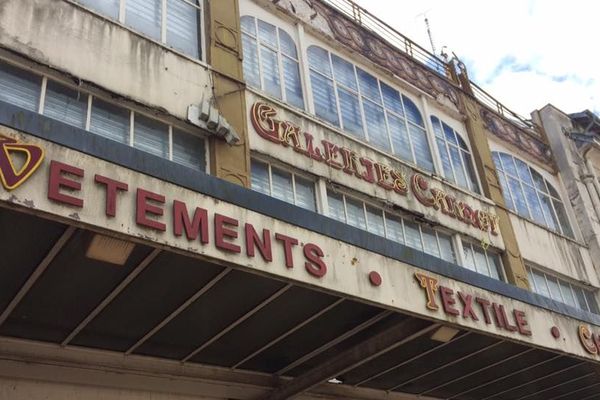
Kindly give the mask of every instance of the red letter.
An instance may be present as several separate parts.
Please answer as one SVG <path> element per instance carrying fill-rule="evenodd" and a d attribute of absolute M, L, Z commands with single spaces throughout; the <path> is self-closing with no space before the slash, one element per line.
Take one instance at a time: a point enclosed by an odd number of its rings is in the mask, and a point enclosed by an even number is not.
<path fill-rule="evenodd" d="M 433 198 L 427 196 L 426 193 L 429 187 L 429 185 L 427 181 L 422 175 L 418 174 L 414 174 L 411 179 L 411 187 L 414 194 L 418 201 L 422 204 L 428 207 L 432 207 L 435 203 Z"/>
<path fill-rule="evenodd" d="M 442 300 L 442 304 L 444 311 L 448 314 L 454 315 L 458 316 L 460 313 L 457 309 L 453 307 L 455 301 L 453 295 L 454 293 L 452 289 L 440 285 L 440 292 Z"/>
<path fill-rule="evenodd" d="M 166 198 L 162 195 L 158 194 L 138 188 L 137 190 L 136 203 L 136 224 L 144 226 L 160 231 L 166 231 L 166 225 L 162 223 L 147 217 L 147 214 L 151 214 L 155 216 L 163 216 L 163 209 L 159 206 L 148 203 L 148 199 L 158 203 L 164 204 Z"/>
<path fill-rule="evenodd" d="M 83 200 L 60 192 L 61 188 L 67 188 L 73 191 L 81 191 L 81 184 L 80 182 L 69 179 L 62 174 L 64 173 L 74 175 L 80 177 L 84 177 L 84 170 L 76 167 L 65 164 L 52 160 L 50 164 L 50 172 L 48 190 L 48 197 L 49 199 L 76 207 L 81 208 L 83 207 Z"/>
<path fill-rule="evenodd" d="M 472 303 L 473 297 L 472 295 L 466 295 L 459 291 L 458 294 L 460 299 L 463 304 L 463 311 L 462 315 L 464 319 L 465 318 L 469 317 L 475 321 L 478 321 L 479 319 L 475 313 L 472 307 Z"/>
<path fill-rule="evenodd" d="M 236 239 L 238 235 L 237 231 L 229 228 L 225 226 L 236 227 L 238 226 L 238 220 L 219 214 L 215 214 L 214 220 L 215 230 L 215 243 L 216 247 L 220 248 L 227 251 L 235 253 L 241 253 L 241 247 L 233 243 L 225 241 L 225 237 L 232 239 Z"/>
<path fill-rule="evenodd" d="M 129 186 L 125 183 L 100 175 L 96 174 L 95 177 L 95 182 L 101 184 L 105 185 L 106 197 L 105 212 L 108 217 L 115 217 L 116 213 L 116 205 L 117 191 L 127 191 Z"/>
<path fill-rule="evenodd" d="M 528 323 L 524 312 L 516 309 L 513 312 L 519 333 L 526 336 L 531 336 L 532 334 L 531 330 L 527 329 Z"/>
<path fill-rule="evenodd" d="M 272 251 L 271 242 L 270 231 L 266 229 L 263 229 L 263 238 L 261 242 L 258 234 L 251 223 L 245 223 L 245 230 L 246 252 L 248 257 L 255 257 L 255 247 L 258 249 L 263 259 L 268 262 L 272 262 Z"/>
<path fill-rule="evenodd" d="M 283 242 L 285 258 L 285 264 L 287 268 L 293 268 L 293 264 L 292 247 L 293 246 L 298 244 L 298 240 L 282 234 L 277 233 L 275 236 L 276 240 Z"/>
<path fill-rule="evenodd" d="M 420 273 L 415 273 L 415 277 L 425 291 L 427 300 L 426 307 L 431 310 L 436 311 L 440 308 L 436 303 L 435 298 L 435 294 L 438 289 L 438 280 L 436 279 Z"/>
<path fill-rule="evenodd" d="M 327 271 L 327 267 L 322 258 L 324 254 L 321 248 L 315 244 L 311 243 L 307 243 L 304 247 L 303 251 L 306 259 L 305 266 L 306 270 L 312 275 L 319 278 L 323 277 Z"/>
<path fill-rule="evenodd" d="M 479 304 L 480 304 L 484 317 L 485 323 L 487 324 L 491 324 L 491 319 L 489 314 L 488 307 L 490 306 L 490 302 L 487 300 L 482 298 L 476 297 L 475 301 Z"/>
<path fill-rule="evenodd" d="M 499 328 L 506 328 L 505 316 L 505 312 L 503 315 L 503 308 L 502 306 L 495 303 L 492 303 L 492 308 L 493 308 L 496 325 Z"/>
<path fill-rule="evenodd" d="M 200 232 L 200 239 L 201 243 L 206 244 L 209 242 L 208 235 L 208 219 L 207 210 L 197 207 L 194 213 L 193 221 L 190 221 L 189 215 L 186 204 L 178 200 L 174 200 L 173 205 L 173 213 L 174 235 L 179 237 L 182 236 L 184 228 L 186 236 L 189 241 L 195 241 Z"/>

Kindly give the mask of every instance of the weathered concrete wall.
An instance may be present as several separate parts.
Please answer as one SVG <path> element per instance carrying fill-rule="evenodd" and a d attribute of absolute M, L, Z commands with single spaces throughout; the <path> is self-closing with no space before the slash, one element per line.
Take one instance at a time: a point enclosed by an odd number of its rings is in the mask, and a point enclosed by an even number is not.
<path fill-rule="evenodd" d="M 206 66 L 183 57 L 158 44 L 145 39 L 118 25 L 64 0 L 5 0 L 0 3 L 0 46 L 22 54 L 38 62 L 68 73 L 82 80 L 91 82 L 103 88 L 155 108 L 162 108 L 178 118 L 186 118 L 188 105 L 200 102 L 203 97 L 211 96 L 209 72 Z"/>

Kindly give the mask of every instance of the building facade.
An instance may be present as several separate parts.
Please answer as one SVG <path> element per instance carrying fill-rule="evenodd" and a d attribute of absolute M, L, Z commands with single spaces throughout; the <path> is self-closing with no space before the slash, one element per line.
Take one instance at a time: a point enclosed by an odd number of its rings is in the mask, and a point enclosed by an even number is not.
<path fill-rule="evenodd" d="M 597 118 L 587 112 L 568 116 L 548 105 L 525 121 L 470 81 L 461 61 L 438 59 L 349 0 L 6 0 L 0 8 L 0 234 L 0 399 L 288 399 L 600 399 L 600 342 L 598 236 L 600 204 L 596 148 Z"/>

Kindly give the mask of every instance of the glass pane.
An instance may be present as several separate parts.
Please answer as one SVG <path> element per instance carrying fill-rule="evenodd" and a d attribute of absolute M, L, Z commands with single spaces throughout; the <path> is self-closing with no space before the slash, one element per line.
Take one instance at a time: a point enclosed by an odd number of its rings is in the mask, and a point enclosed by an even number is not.
<path fill-rule="evenodd" d="M 375 77 L 364 71 L 358 68 L 357 67 L 357 72 L 360 90 L 362 95 L 379 104 L 381 104 L 381 96 L 379 90 L 378 81 Z"/>
<path fill-rule="evenodd" d="M 292 182 L 292 177 L 291 173 L 279 170 L 272 167 L 271 169 L 272 177 L 272 196 L 279 199 L 294 204 L 294 198 Z"/>
<path fill-rule="evenodd" d="M 243 56 L 243 68 L 245 80 L 249 86 L 261 89 L 260 72 L 257 46 L 255 40 L 246 34 L 242 34 Z"/>
<path fill-rule="evenodd" d="M 446 142 L 442 138 L 436 138 L 438 150 L 442 164 L 444 176 L 447 179 L 455 183 L 455 179 L 450 158 Z"/>
<path fill-rule="evenodd" d="M 420 167 L 428 171 L 433 171 L 433 165 L 432 158 L 429 146 L 427 139 L 425 130 L 417 127 L 409 123 L 409 129 L 416 159 L 416 164 Z"/>
<path fill-rule="evenodd" d="M 358 91 L 357 83 L 353 65 L 337 56 L 333 55 L 331 57 L 334 71 L 334 75 L 336 82 L 341 84 L 355 91 Z"/>
<path fill-rule="evenodd" d="M 297 62 L 287 57 L 283 57 L 284 82 L 286 93 L 286 102 L 300 108 L 304 109 L 304 104 L 298 64 Z"/>
<path fill-rule="evenodd" d="M 385 234 L 383 215 L 382 211 L 371 207 L 367 207 L 367 216 L 368 224 L 367 228 L 369 232 L 376 234 L 383 237 Z"/>
<path fill-rule="evenodd" d="M 561 280 L 559 282 L 565 303 L 571 306 L 576 307 L 575 299 L 573 293 L 569 284 Z"/>
<path fill-rule="evenodd" d="M 240 20 L 241 24 L 241 28 L 242 32 L 247 33 L 255 37 L 256 33 L 255 18 L 250 16 L 242 16 Z"/>
<path fill-rule="evenodd" d="M 405 238 L 405 242 L 407 246 L 417 249 L 422 251 L 423 250 L 420 231 L 418 225 L 414 223 L 404 220 Z"/>
<path fill-rule="evenodd" d="M 394 154 L 407 161 L 414 162 L 411 149 L 411 145 L 409 141 L 406 125 L 404 120 L 388 113 L 387 118 L 389 129 L 394 151 Z"/>
<path fill-rule="evenodd" d="M 329 60 L 329 53 L 325 50 L 316 46 L 310 46 L 307 51 L 309 64 L 310 68 L 320 72 L 328 77 L 332 77 L 330 61 Z M 313 85 L 313 92 L 315 89 Z"/>
<path fill-rule="evenodd" d="M 486 256 L 484 250 L 478 247 L 473 246 L 473 253 L 475 265 L 475 270 L 479 273 L 490 277 L 490 273 L 488 268 Z"/>
<path fill-rule="evenodd" d="M 161 0 L 127 0 L 126 3 L 125 24 L 130 26 L 134 29 L 154 39 L 159 40 L 161 39 L 161 30 L 162 8 Z"/>
<path fill-rule="evenodd" d="M 500 153 L 500 156 L 503 167 L 504 172 L 509 174 L 514 177 L 518 177 L 518 175 L 512 156 L 509 155 L 504 153 Z"/>
<path fill-rule="evenodd" d="M 119 0 L 76 0 L 80 3 L 83 4 L 96 11 L 104 15 L 114 19 L 118 19 L 119 9 Z"/>
<path fill-rule="evenodd" d="M 546 282 L 545 278 L 543 274 L 537 271 L 532 271 L 534 282 L 535 280 L 535 284 L 536 290 L 539 292 L 537 293 L 546 297 L 550 297 L 550 293 L 548 288 Z"/>
<path fill-rule="evenodd" d="M 460 152 L 458 148 L 454 146 L 449 146 L 450 154 L 453 166 L 457 184 L 465 188 L 468 188 L 468 185 L 464 171 L 462 163 L 462 158 Z"/>
<path fill-rule="evenodd" d="M 254 160 L 252 160 L 251 165 L 251 181 L 252 189 L 261 192 L 265 194 L 270 195 L 270 185 L 269 178 L 268 165 Z"/>
<path fill-rule="evenodd" d="M 544 193 L 548 193 L 547 187 L 544 179 L 539 173 L 532 169 L 530 169 L 531 174 L 536 188 Z"/>
<path fill-rule="evenodd" d="M 492 152 L 492 156 L 495 166 L 497 170 L 503 170 L 502 165 L 500 159 L 499 153 L 497 152 Z"/>
<path fill-rule="evenodd" d="M 441 126 L 441 122 L 437 117 L 433 116 L 432 115 L 431 120 L 435 136 L 443 140 L 444 138 L 444 134 Z"/>
<path fill-rule="evenodd" d="M 574 291 L 577 307 L 583 310 L 588 311 L 588 309 L 585 298 L 583 289 L 579 287 L 575 286 L 572 286 L 573 291 Z"/>
<path fill-rule="evenodd" d="M 304 179 L 300 178 L 296 176 L 295 178 L 296 198 L 296 205 L 301 207 L 312 211 L 316 211 L 315 194 L 314 189 L 314 182 Z"/>
<path fill-rule="evenodd" d="M 508 178 L 508 183 L 512 192 L 513 198 L 516 208 L 517 213 L 522 216 L 528 218 L 530 217 L 525 198 L 520 183 L 514 178 Z"/>
<path fill-rule="evenodd" d="M 440 257 L 440 253 L 435 232 L 431 229 L 426 227 L 422 227 L 422 233 L 424 248 L 424 252 L 433 256 Z"/>
<path fill-rule="evenodd" d="M 281 99 L 282 94 L 281 93 L 279 69 L 278 61 L 276 52 L 266 47 L 262 46 L 260 48 L 261 54 L 262 70 L 264 86 L 264 90 L 268 93 L 276 97 Z"/>
<path fill-rule="evenodd" d="M 488 259 L 488 261 L 490 265 L 491 277 L 495 278 L 496 279 L 501 279 L 501 274 L 502 264 L 499 255 L 495 253 L 489 252 L 487 253 Z"/>
<path fill-rule="evenodd" d="M 344 206 L 343 199 L 342 195 L 334 193 L 328 190 L 328 213 L 329 217 L 333 218 L 339 221 L 346 222 Z"/>
<path fill-rule="evenodd" d="M 280 46 L 281 52 L 285 55 L 290 57 L 297 61 L 298 58 L 297 53 L 296 46 L 293 40 L 289 34 L 280 29 L 278 30 L 279 34 Z"/>
<path fill-rule="evenodd" d="M 85 128 L 88 104 L 88 95 L 58 84 L 48 79 L 45 99 L 44 114 L 67 124 L 81 128 Z"/>
<path fill-rule="evenodd" d="M 401 96 L 403 101 L 406 114 L 408 121 L 409 121 L 421 127 L 425 127 L 421 113 L 415 103 L 411 100 L 405 96 Z"/>
<path fill-rule="evenodd" d="M 597 314 L 599 313 L 599 311 L 596 298 L 594 293 L 588 290 L 584 290 L 584 295 L 585 295 L 590 312 Z"/>
<path fill-rule="evenodd" d="M 188 133 L 177 130 L 173 127 L 173 161 L 196 170 L 205 171 L 205 141 L 201 138 Z"/>
<path fill-rule="evenodd" d="M 92 105 L 90 128 L 91 132 L 119 142 L 129 144 L 130 120 L 130 111 L 95 98 L 93 98 Z"/>
<path fill-rule="evenodd" d="M 438 232 L 438 237 L 441 253 L 441 258 L 447 261 L 452 262 L 456 261 L 453 247 L 451 237 L 447 235 Z"/>
<path fill-rule="evenodd" d="M 545 219 L 543 213 L 542 207 L 539 201 L 538 197 L 537 192 L 533 187 L 526 184 L 522 184 L 526 200 L 529 206 L 530 212 L 531 210 L 533 220 L 543 225 L 546 225 Z"/>
<path fill-rule="evenodd" d="M 382 149 L 387 150 L 391 150 L 383 108 L 367 100 L 363 100 L 363 104 L 365 115 L 365 122 L 368 130 L 370 143 Z"/>
<path fill-rule="evenodd" d="M 332 81 L 313 71 L 311 71 L 311 80 L 314 103 L 316 114 L 319 117 L 335 125 L 339 126 L 339 122 L 338 118 L 336 100 Z"/>
<path fill-rule="evenodd" d="M 479 189 L 478 185 L 475 171 L 473 165 L 473 161 L 470 154 L 464 151 L 461 151 L 462 156 L 464 165 L 466 169 L 468 177 L 467 177 L 469 184 L 469 189 L 475 193 L 479 193 Z"/>
<path fill-rule="evenodd" d="M 473 250 L 471 245 L 465 243 L 464 245 L 463 243 L 464 263 L 464 267 L 473 271 L 476 271 L 475 264 L 475 262 Z"/>
<path fill-rule="evenodd" d="M 512 210 L 516 211 L 516 208 L 513 202 L 508 185 L 507 180 L 506 182 L 506 177 L 502 171 L 498 170 L 497 171 L 497 172 L 500 183 L 502 190 L 503 196 L 507 207 Z"/>
<path fill-rule="evenodd" d="M 139 149 L 156 155 L 164 158 L 168 158 L 169 152 L 168 127 L 164 124 L 138 114 L 135 115 L 134 136 L 134 147 Z"/>
<path fill-rule="evenodd" d="M 366 223 L 365 214 L 362 202 L 346 197 L 346 205 L 347 219 L 347 223 L 351 225 L 362 229 L 366 229 Z"/>
<path fill-rule="evenodd" d="M 364 138 L 364 134 L 362 125 L 361 112 L 357 95 L 338 86 L 338 93 L 340 104 L 340 108 L 342 116 L 343 129 L 361 138 Z"/>
<path fill-rule="evenodd" d="M 446 124 L 442 122 L 442 124 L 445 140 L 449 143 L 455 146 L 458 146 L 458 141 L 457 143 L 456 135 L 454 131 L 451 127 Z"/>
<path fill-rule="evenodd" d="M 0 63 L 0 100 L 28 110 L 38 112 L 42 78 L 41 77 L 4 63 Z"/>
<path fill-rule="evenodd" d="M 277 38 L 277 32 L 275 26 L 260 20 L 258 20 L 258 34 L 259 40 L 261 44 L 266 44 L 275 49 L 278 49 Z"/>
<path fill-rule="evenodd" d="M 386 226 L 387 238 L 395 241 L 399 243 L 404 243 L 404 235 L 403 231 L 401 218 L 391 215 L 386 213 Z"/>
<path fill-rule="evenodd" d="M 399 92 L 382 82 L 380 82 L 384 103 L 386 109 L 391 111 L 404 117 L 404 112 L 401 101 L 400 97 Z"/>
<path fill-rule="evenodd" d="M 565 210 L 564 205 L 560 202 L 556 200 L 552 200 L 555 209 L 557 214 L 560 227 L 564 235 L 569 237 L 573 237 L 573 232 L 570 226 L 570 223 Z"/>
<path fill-rule="evenodd" d="M 547 195 L 540 193 L 542 211 L 545 217 L 546 224 L 549 228 L 553 230 L 558 231 L 557 221 L 553 209 L 550 198 Z"/>
<path fill-rule="evenodd" d="M 553 299 L 561 302 L 565 302 L 564 301 L 561 294 L 558 282 L 556 278 L 550 276 L 546 276 L 550 294 Z"/>
<path fill-rule="evenodd" d="M 532 180 L 529 168 L 526 163 L 525 164 L 522 160 L 515 159 L 515 163 L 517 170 L 518 175 L 521 180 L 533 186 L 533 180 Z"/>
<path fill-rule="evenodd" d="M 172 47 L 194 58 L 200 59 L 199 33 L 200 19 L 200 10 L 188 3 L 182 0 L 168 0 L 167 7 L 167 31 L 166 35 L 167 45 Z"/>

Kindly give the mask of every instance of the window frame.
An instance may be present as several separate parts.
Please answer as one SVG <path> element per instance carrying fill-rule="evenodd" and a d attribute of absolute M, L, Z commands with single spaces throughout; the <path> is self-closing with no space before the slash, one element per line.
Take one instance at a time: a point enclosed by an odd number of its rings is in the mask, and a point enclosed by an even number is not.
<path fill-rule="evenodd" d="M 136 29 L 126 23 L 126 0 L 117 0 L 119 3 L 119 9 L 117 13 L 117 18 L 104 14 L 87 4 L 83 3 L 79 0 L 63 0 L 83 8 L 88 11 L 100 16 L 115 23 L 131 32 L 155 43 L 191 60 L 205 64 L 206 58 L 206 35 L 205 11 L 206 5 L 204 0 L 197 0 L 198 4 L 194 4 L 192 0 L 179 0 L 195 8 L 200 12 L 197 13 L 198 31 L 198 45 L 199 57 L 197 58 L 181 50 L 169 45 L 167 41 L 167 5 L 169 0 L 160 0 L 161 10 L 160 39 L 154 38 Z"/>
<path fill-rule="evenodd" d="M 470 270 L 494 279 L 502 281 L 506 281 L 505 269 L 501 256 L 501 252 L 497 249 L 490 246 L 485 247 L 477 243 L 471 239 L 466 239 L 461 236 L 461 248 L 463 256 L 461 262 L 463 267 Z M 467 247 L 471 249 L 471 253 L 475 255 L 475 249 L 482 250 L 486 259 L 486 265 L 488 274 L 484 274 L 478 271 L 476 265 L 474 265 L 474 269 L 469 268 L 468 264 L 464 258 L 464 252 Z M 497 278 L 492 274 L 491 270 L 494 266 L 494 264 L 491 260 L 490 254 L 493 254 L 496 258 L 498 262 Z M 476 262 L 475 258 L 473 261 Z"/>
<path fill-rule="evenodd" d="M 306 111 L 307 107 L 307 101 L 305 79 L 302 66 L 301 47 L 297 40 L 285 29 L 278 25 L 265 20 L 253 15 L 246 14 L 239 18 L 251 18 L 254 23 L 255 33 L 246 32 L 242 26 L 240 30 L 242 37 L 242 49 L 243 47 L 243 35 L 249 36 L 256 46 L 256 54 L 258 66 L 258 77 L 260 81 L 260 88 L 256 88 L 245 80 L 248 85 L 269 97 L 273 97 L 291 107 Z M 262 58 L 261 46 L 265 46 L 270 50 L 276 53 L 278 70 L 279 88 L 281 97 L 274 96 L 265 89 L 265 82 Z M 301 94 L 302 105 L 301 107 L 288 101 L 287 87 L 285 77 L 284 58 L 290 59 L 296 63 Z M 277 48 L 274 48 L 270 43 L 264 42 L 260 39 L 259 30 L 259 23 L 261 22 L 273 26 L 276 32 L 277 40 Z M 282 51 L 281 40 L 281 32 L 289 36 L 295 47 L 296 55 L 296 60 Z"/>

